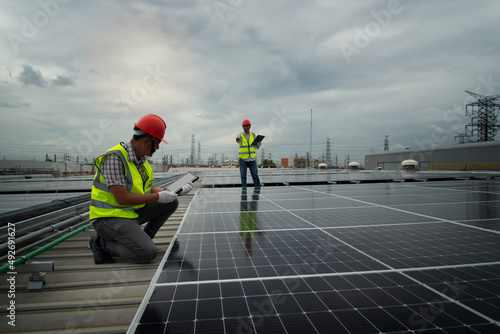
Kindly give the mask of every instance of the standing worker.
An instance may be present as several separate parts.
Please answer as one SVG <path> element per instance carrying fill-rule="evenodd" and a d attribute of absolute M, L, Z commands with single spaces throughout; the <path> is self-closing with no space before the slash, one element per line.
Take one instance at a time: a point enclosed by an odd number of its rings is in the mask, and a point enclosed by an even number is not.
<path fill-rule="evenodd" d="M 243 119 L 242 126 L 244 131 L 239 133 L 236 138 L 236 141 L 239 145 L 239 164 L 242 188 L 246 189 L 247 185 L 247 167 L 249 168 L 254 184 L 255 189 L 261 189 L 261 184 L 259 178 L 256 157 L 256 149 L 260 148 L 262 142 L 257 142 L 256 145 L 252 145 L 256 136 L 254 132 L 250 132 L 251 124 L 248 119 Z"/>
<path fill-rule="evenodd" d="M 138 263 L 148 263 L 156 257 L 158 251 L 152 239 L 165 222 L 176 210 L 178 206 L 177 194 L 164 189 L 153 186 L 153 171 L 146 158 L 158 150 L 161 141 L 168 143 L 163 139 L 167 125 L 159 116 L 149 114 L 144 116 L 135 124 L 133 138 L 127 143 L 121 143 L 113 147 L 96 159 L 95 163 L 97 170 L 92 187 L 89 219 L 94 220 L 93 224 L 98 236 L 91 238 L 89 244 L 94 256 L 95 264 L 115 262 L 111 256 L 118 256 L 126 258 Z M 183 186 L 179 195 L 186 195 L 194 186 L 190 182 Z M 140 227 L 147 222 L 144 230 Z"/>

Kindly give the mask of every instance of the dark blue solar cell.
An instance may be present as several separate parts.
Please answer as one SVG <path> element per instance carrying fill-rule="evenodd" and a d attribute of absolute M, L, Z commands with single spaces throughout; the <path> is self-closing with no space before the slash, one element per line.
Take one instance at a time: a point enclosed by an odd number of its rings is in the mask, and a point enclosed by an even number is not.
<path fill-rule="evenodd" d="M 206 283 L 204 284 L 200 284 L 198 287 L 198 298 L 201 299 L 207 299 L 216 298 L 220 297 L 220 283 Z"/>
<path fill-rule="evenodd" d="M 242 285 L 240 282 L 230 282 L 226 283 L 222 282 L 221 285 L 222 296 L 223 298 L 230 297 L 239 297 L 244 295 Z"/>
<path fill-rule="evenodd" d="M 196 313 L 196 317 L 197 321 L 204 319 L 221 319 L 222 315 L 222 302 L 220 298 L 215 299 L 205 299 L 198 301 L 197 306 Z"/>
<path fill-rule="evenodd" d="M 250 316 L 250 312 L 247 305 L 246 298 L 241 297 L 231 298 L 226 298 L 222 299 L 224 317 L 228 318 L 235 317 L 243 317 Z"/>
<path fill-rule="evenodd" d="M 146 308 L 141 319 L 140 318 L 140 323 L 166 323 L 170 310 L 172 302 L 158 302 L 156 303 L 149 303 Z"/>

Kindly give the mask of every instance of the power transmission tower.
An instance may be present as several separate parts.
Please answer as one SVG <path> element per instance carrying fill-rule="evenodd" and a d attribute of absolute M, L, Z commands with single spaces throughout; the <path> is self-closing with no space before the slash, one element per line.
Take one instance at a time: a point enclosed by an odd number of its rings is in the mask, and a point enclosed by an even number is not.
<path fill-rule="evenodd" d="M 385 135 L 384 146 L 384 151 L 389 151 L 389 135 Z"/>
<path fill-rule="evenodd" d="M 494 101 L 500 97 L 500 94 L 492 96 L 485 96 L 468 91 L 464 91 L 476 99 L 477 101 L 470 103 L 466 105 L 466 116 L 470 116 L 471 120 L 469 124 L 465 125 L 465 134 L 454 137 L 462 141 L 466 138 L 473 138 L 472 141 L 475 142 L 495 141 L 495 136 L 500 126 L 497 119 L 500 106 L 500 104 Z"/>
<path fill-rule="evenodd" d="M 308 165 L 309 169 L 311 167 L 312 145 L 312 121 L 313 109 L 311 109 L 311 113 L 310 128 L 310 144 L 309 155 L 310 159 L 308 160 L 309 166 Z"/>
<path fill-rule="evenodd" d="M 464 133 L 457 133 L 457 136 L 455 136 L 455 141 L 458 137 L 459 141 L 459 144 L 468 143 L 472 142 L 471 141 L 469 136 Z"/>
<path fill-rule="evenodd" d="M 194 165 L 195 153 L 195 136 L 196 135 L 192 134 L 191 145 L 191 150 L 190 161 L 190 165 Z"/>
<path fill-rule="evenodd" d="M 165 154 L 162 158 L 162 170 L 164 171 L 168 171 L 168 156 L 165 156 Z"/>
<path fill-rule="evenodd" d="M 326 162 L 328 167 L 332 167 L 332 160 L 331 153 L 330 142 L 330 138 L 327 138 L 326 151 Z"/>

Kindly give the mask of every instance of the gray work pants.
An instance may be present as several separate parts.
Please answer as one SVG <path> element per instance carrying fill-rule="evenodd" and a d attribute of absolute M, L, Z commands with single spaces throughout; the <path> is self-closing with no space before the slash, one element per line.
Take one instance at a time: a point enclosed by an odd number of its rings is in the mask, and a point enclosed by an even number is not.
<path fill-rule="evenodd" d="M 95 229 L 101 240 L 101 244 L 102 248 L 113 256 L 117 256 L 126 258 L 138 263 L 147 263 L 152 261 L 157 255 L 157 248 L 152 240 L 158 231 L 166 221 L 176 210 L 179 203 L 177 199 L 170 203 L 152 203 L 146 204 L 143 208 L 136 210 L 140 217 L 134 219 L 124 218 L 99 218 L 95 220 L 93 224 Z M 144 229 L 140 226 L 147 222 L 147 224 Z"/>

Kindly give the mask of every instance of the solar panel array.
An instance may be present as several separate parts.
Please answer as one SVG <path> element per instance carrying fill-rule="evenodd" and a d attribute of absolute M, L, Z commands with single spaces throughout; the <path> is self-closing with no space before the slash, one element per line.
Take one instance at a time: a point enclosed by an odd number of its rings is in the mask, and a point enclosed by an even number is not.
<path fill-rule="evenodd" d="M 500 181 L 464 181 L 440 181 L 416 183 L 380 183 L 349 185 L 315 185 L 264 187 L 259 193 L 250 188 L 247 193 L 238 188 L 203 188 L 198 190 L 176 235 L 179 246 L 171 246 L 158 270 L 128 333 L 394 333 L 429 330 L 438 332 L 495 333 L 500 331 Z"/>
<path fill-rule="evenodd" d="M 378 171 L 358 170 L 354 169 L 348 170 L 292 170 L 260 169 L 259 174 L 260 182 L 265 185 L 292 185 L 315 184 L 330 184 L 353 183 L 376 182 L 397 182 L 414 181 L 443 180 L 483 179 L 500 178 L 500 173 L 490 172 L 456 171 L 421 171 L 417 172 L 413 171 L 386 171 L 382 170 Z M 211 172 L 203 178 L 202 184 L 205 186 L 241 186 L 241 182 L 239 170 L 223 170 L 225 171 Z M 247 183 L 253 186 L 253 181 L 248 171 L 247 174 Z"/>

